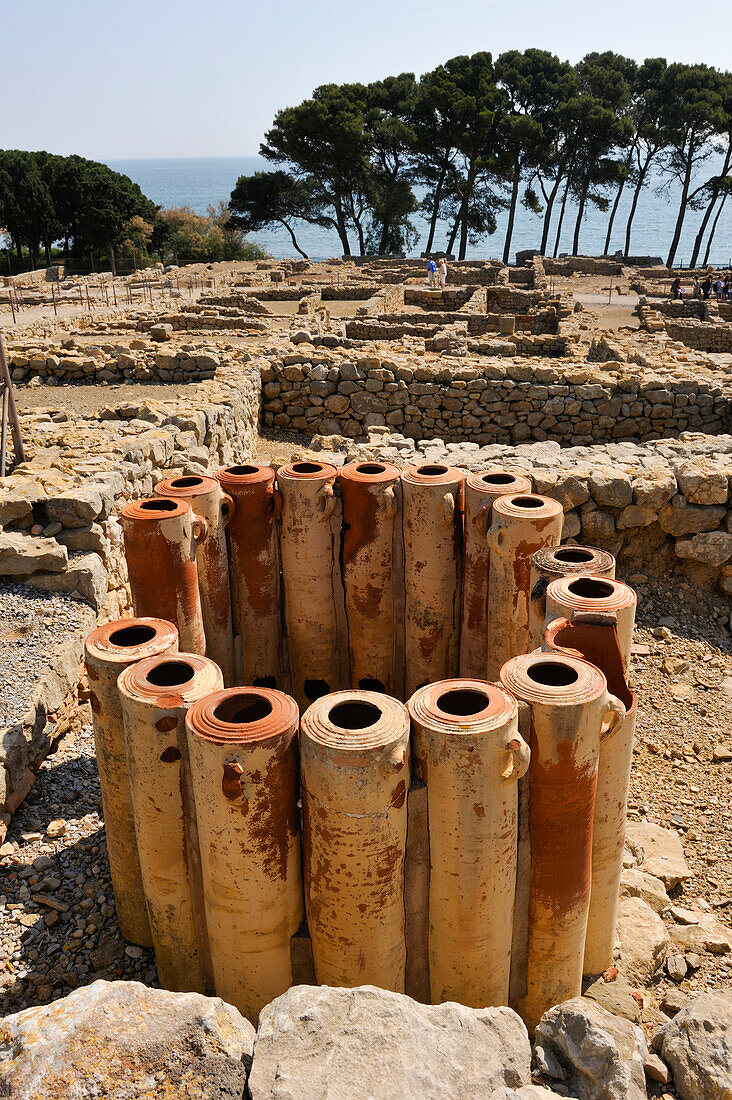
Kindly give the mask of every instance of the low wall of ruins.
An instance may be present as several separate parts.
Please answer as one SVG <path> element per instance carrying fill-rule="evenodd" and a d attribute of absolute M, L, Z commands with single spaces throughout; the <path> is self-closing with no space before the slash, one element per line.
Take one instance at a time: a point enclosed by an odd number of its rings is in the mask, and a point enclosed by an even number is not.
<path fill-rule="evenodd" d="M 565 445 L 621 440 L 638 440 L 677 436 L 686 430 L 718 434 L 732 425 L 732 390 L 720 381 L 650 377 L 610 371 L 602 372 L 602 383 L 594 380 L 598 375 L 583 364 L 556 367 L 540 361 L 476 363 L 414 366 L 412 361 L 398 362 L 368 356 L 338 366 L 314 365 L 299 354 L 272 359 L 263 372 L 262 423 L 266 427 L 358 437 L 375 425 L 385 425 L 416 440 L 437 437 L 449 441 L 467 440 L 481 445 L 551 439 Z"/>
<path fill-rule="evenodd" d="M 35 346 L 12 350 L 9 354 L 9 364 L 13 381 L 17 383 L 27 383 L 35 377 L 46 383 L 85 383 L 92 384 L 102 382 L 194 382 L 212 379 L 221 363 L 220 355 L 215 348 L 202 349 L 200 345 L 157 349 L 146 346 L 115 348 L 110 345 L 79 345 L 46 348 Z"/>
<path fill-rule="evenodd" d="M 695 319 L 683 320 L 668 319 L 665 324 L 666 331 L 669 337 L 695 350 L 707 352 L 732 354 L 732 325 L 727 320 L 716 324 Z"/>

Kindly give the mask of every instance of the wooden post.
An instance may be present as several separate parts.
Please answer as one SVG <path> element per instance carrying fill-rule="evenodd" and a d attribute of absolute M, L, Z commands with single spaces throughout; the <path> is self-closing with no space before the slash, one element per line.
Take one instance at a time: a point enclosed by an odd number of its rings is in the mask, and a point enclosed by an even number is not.
<path fill-rule="evenodd" d="M 2 392 L 2 398 L 0 422 L 0 478 L 4 478 L 6 471 L 6 453 L 7 431 L 8 405 L 8 397 L 9 391 L 7 387 L 3 385 Z"/>
<path fill-rule="evenodd" d="M 12 431 L 16 464 L 24 462 L 25 457 L 17 411 L 14 399 L 12 382 L 8 365 L 3 336 L 0 332 L 0 378 L 7 394 L 7 398 L 3 397 L 3 402 L 7 401 L 8 414 Z"/>
<path fill-rule="evenodd" d="M 115 307 L 117 307 L 117 302 L 116 289 L 114 281 L 113 280 L 112 286 L 113 294 L 113 298 Z"/>
<path fill-rule="evenodd" d="M 53 284 L 51 284 L 52 296 L 52 300 L 54 312 L 55 316 L 57 316 L 57 309 L 55 292 L 55 288 Z"/>
<path fill-rule="evenodd" d="M 11 287 L 9 296 L 13 321 L 14 325 L 16 322 L 16 314 L 14 302 L 13 297 L 13 288 Z"/>

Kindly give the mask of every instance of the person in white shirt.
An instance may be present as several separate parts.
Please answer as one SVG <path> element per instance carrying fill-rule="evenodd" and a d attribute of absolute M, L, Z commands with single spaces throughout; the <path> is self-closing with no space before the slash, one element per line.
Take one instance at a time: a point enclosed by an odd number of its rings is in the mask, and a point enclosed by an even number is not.
<path fill-rule="evenodd" d="M 439 270 L 440 285 L 444 290 L 446 283 L 447 273 L 447 269 L 444 257 L 440 262 L 438 271 Z"/>

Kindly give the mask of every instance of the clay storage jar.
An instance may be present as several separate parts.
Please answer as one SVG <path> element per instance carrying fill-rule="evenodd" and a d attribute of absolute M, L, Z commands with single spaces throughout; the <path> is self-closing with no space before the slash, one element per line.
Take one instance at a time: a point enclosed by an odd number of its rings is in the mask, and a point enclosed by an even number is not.
<path fill-rule="evenodd" d="M 627 685 L 616 624 L 610 614 L 605 622 L 583 621 L 594 613 L 576 612 L 571 622 L 564 618 L 555 619 L 547 628 L 544 648 L 548 651 L 563 650 L 585 658 L 601 670 L 606 678 L 609 690 L 623 703 L 627 714 L 614 730 L 601 740 L 593 826 L 591 895 L 584 958 L 584 975 L 599 975 L 613 964 L 618 904 L 623 863 L 628 796 L 637 710 L 637 696 Z"/>
<path fill-rule="evenodd" d="M 281 689 L 284 685 L 282 661 L 282 633 L 280 583 L 280 565 L 277 524 L 281 501 L 274 487 L 274 471 L 268 465 L 235 465 L 219 470 L 215 477 L 234 502 L 234 511 L 227 528 L 235 639 L 235 683 Z"/>
<path fill-rule="evenodd" d="M 606 551 L 592 547 L 575 545 L 552 546 L 538 551 L 531 557 L 529 620 L 529 652 L 542 645 L 542 629 L 546 615 L 546 591 L 550 581 L 566 576 L 578 574 L 589 574 L 614 578 L 616 565 L 614 556 Z"/>
<path fill-rule="evenodd" d="M 192 702 L 224 687 L 220 668 L 204 656 L 182 654 L 148 658 L 122 671 L 118 683 L 122 706 L 139 858 L 160 983 L 164 989 L 207 993 L 211 988 L 196 819 L 185 734 L 185 715 Z"/>
<path fill-rule="evenodd" d="M 553 581 L 548 585 L 546 601 L 547 618 L 558 616 L 570 619 L 578 612 L 592 615 L 607 614 L 616 616 L 618 637 L 625 671 L 629 670 L 637 601 L 636 592 L 627 584 L 608 577 L 582 576 L 564 577 Z"/>
<path fill-rule="evenodd" d="M 176 500 L 187 500 L 195 514 L 206 520 L 208 532 L 196 555 L 200 596 L 206 640 L 206 655 L 221 668 L 225 684 L 232 684 L 234 671 L 232 618 L 226 533 L 226 527 L 233 511 L 233 502 L 214 478 L 198 475 L 188 475 L 168 479 L 156 484 L 154 494 Z"/>
<path fill-rule="evenodd" d="M 197 548 L 206 536 L 207 525 L 205 520 L 195 515 L 187 501 L 154 496 L 125 504 L 120 515 L 134 612 L 139 616 L 160 616 L 178 624 L 181 648 L 187 652 L 205 655 L 205 636 L 200 599 L 196 558 Z"/>
<path fill-rule="evenodd" d="M 298 820 L 298 790 L 297 705 L 288 695 L 267 688 L 238 688 L 215 693 L 192 705 L 185 719 L 197 816 L 207 926 L 216 994 L 256 1024 L 260 1010 L 292 985 L 290 939 L 303 920 L 301 848 Z"/>
<path fill-rule="evenodd" d="M 490 586 L 488 594 L 486 680 L 496 680 L 503 664 L 512 657 L 527 652 L 529 645 L 529 593 L 532 556 L 537 550 L 560 543 L 563 520 L 562 506 L 555 500 L 534 494 L 517 494 L 499 497 L 493 504 L 493 522 L 487 536 L 490 553 Z"/>
<path fill-rule="evenodd" d="M 286 621 L 293 693 L 302 710 L 317 698 L 347 683 L 346 654 L 339 651 L 339 636 L 335 590 L 340 551 L 340 522 L 334 488 L 337 471 L 331 464 L 302 460 L 282 467 L 277 472 L 277 484 L 282 495 L 281 546 Z"/>
<path fill-rule="evenodd" d="M 463 495 L 464 473 L 457 468 L 431 463 L 406 468 L 402 473 L 404 562 L 405 576 L 405 694 L 409 698 L 420 686 L 457 675 L 459 651 Z"/>
<path fill-rule="evenodd" d="M 107 849 L 119 928 L 125 939 L 141 946 L 152 946 L 152 941 L 139 862 L 126 751 L 122 710 L 117 685 L 118 676 L 125 668 L 147 657 L 175 653 L 178 648 L 178 630 L 172 623 L 157 618 L 138 618 L 113 621 L 96 628 L 88 636 L 85 643 L 85 663 L 89 683 L 96 756 L 99 773 Z"/>
<path fill-rule="evenodd" d="M 404 596 L 400 471 L 396 466 L 379 462 L 362 462 L 344 466 L 339 474 L 343 514 L 342 568 L 348 642 L 349 682 L 360 689 L 377 691 L 403 698 L 404 646 L 403 600 Z"/>
<path fill-rule="evenodd" d="M 535 653 L 514 658 L 501 669 L 501 682 L 519 701 L 530 705 L 531 741 L 529 828 L 531 851 L 525 981 L 514 1007 L 531 1031 L 548 1008 L 581 994 L 584 950 L 591 885 L 592 829 L 601 736 L 625 717 L 622 703 L 609 694 L 604 675 L 590 663 L 564 654 Z"/>
<path fill-rule="evenodd" d="M 430 685 L 417 691 L 407 703 L 412 723 L 413 768 L 427 789 L 430 872 L 429 887 L 429 967 L 432 1004 L 454 1001 L 476 1008 L 508 1003 L 517 855 L 518 815 L 517 780 L 528 770 L 529 749 L 518 732 L 517 701 L 502 687 L 477 680 L 457 679 Z"/>
<path fill-rule="evenodd" d="M 406 963 L 404 869 L 407 822 L 407 788 L 409 781 L 409 717 L 405 705 L 380 693 L 353 690 L 334 693 L 313 703 L 301 720 L 301 747 L 305 900 L 317 983 L 338 986 L 374 985 L 395 992 L 404 993 Z"/>
<path fill-rule="evenodd" d="M 461 629 L 460 644 L 460 675 L 464 677 L 484 679 L 487 665 L 487 645 L 486 622 L 489 581 L 489 553 L 487 533 L 492 521 L 492 505 L 497 497 L 508 494 L 531 494 L 530 478 L 499 470 L 470 474 L 465 483 L 464 541 Z"/>

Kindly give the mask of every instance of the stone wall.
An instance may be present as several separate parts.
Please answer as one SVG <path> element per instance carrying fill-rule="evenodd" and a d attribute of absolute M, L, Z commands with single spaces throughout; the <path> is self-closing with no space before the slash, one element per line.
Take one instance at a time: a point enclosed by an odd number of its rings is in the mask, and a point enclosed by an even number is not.
<path fill-rule="evenodd" d="M 674 340 L 678 341 L 689 347 L 700 351 L 732 354 L 732 324 L 725 321 L 716 324 L 691 319 L 682 321 L 678 320 L 667 320 L 665 326 L 667 334 Z"/>
<path fill-rule="evenodd" d="M 61 347 L 46 348 L 32 345 L 9 353 L 9 365 L 14 383 L 27 383 L 35 378 L 50 383 L 146 382 L 191 382 L 212 379 L 221 363 L 220 352 L 214 347 L 207 348 L 199 344 L 157 349 L 144 341 L 133 341 L 130 346 L 116 347 L 110 344 L 77 344 L 71 338 Z"/>
<path fill-rule="evenodd" d="M 672 437 L 689 430 L 720 433 L 732 424 L 732 390 L 717 380 L 649 377 L 616 370 L 594 370 L 590 364 L 565 364 L 558 368 L 538 360 L 478 362 L 415 365 L 413 359 L 400 358 L 398 362 L 369 355 L 339 365 L 313 364 L 303 354 L 271 359 L 263 374 L 263 424 L 268 427 L 341 434 L 356 439 L 371 426 L 384 424 L 412 438 L 440 437 L 446 440 L 466 440 L 480 444 L 552 439 L 565 445 L 597 441 Z"/>
<path fill-rule="evenodd" d="M 597 257 L 574 256 L 570 257 L 551 258 L 543 257 L 543 266 L 547 275 L 565 275 L 582 274 L 602 276 L 621 276 L 623 272 L 623 263 Z"/>

